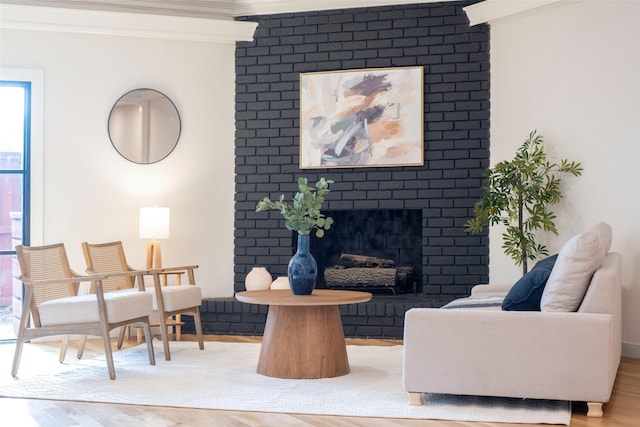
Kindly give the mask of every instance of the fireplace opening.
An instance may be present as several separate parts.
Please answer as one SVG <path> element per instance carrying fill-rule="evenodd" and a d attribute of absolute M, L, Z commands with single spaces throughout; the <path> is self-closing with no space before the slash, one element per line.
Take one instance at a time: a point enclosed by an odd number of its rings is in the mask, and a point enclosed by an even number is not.
<path fill-rule="evenodd" d="M 331 229 L 326 231 L 324 237 L 319 239 L 312 234 L 310 249 L 318 265 L 317 288 L 332 288 L 359 289 L 384 292 L 399 293 L 420 292 L 422 280 L 422 210 L 398 209 L 387 210 L 329 210 L 324 212 L 326 216 L 332 217 L 335 222 Z M 293 247 L 295 251 L 297 237 L 293 236 Z"/>

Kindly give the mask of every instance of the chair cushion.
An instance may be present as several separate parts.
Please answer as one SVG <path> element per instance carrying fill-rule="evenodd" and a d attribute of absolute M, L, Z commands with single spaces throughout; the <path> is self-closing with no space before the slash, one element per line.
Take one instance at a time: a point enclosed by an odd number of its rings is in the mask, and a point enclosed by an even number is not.
<path fill-rule="evenodd" d="M 162 292 L 165 309 L 165 311 L 171 312 L 193 307 L 200 306 L 202 300 L 200 287 L 192 285 L 182 285 L 178 286 L 162 286 Z M 148 286 L 145 291 L 153 296 L 153 311 L 157 310 L 157 300 L 155 294 L 155 288 Z"/>
<path fill-rule="evenodd" d="M 589 285 L 592 275 L 602 264 L 610 248 L 612 239 L 610 226 L 604 222 L 600 222 L 584 232 L 569 239 L 562 248 L 549 277 L 541 298 L 541 311 L 575 311 L 579 308 Z"/>
<path fill-rule="evenodd" d="M 548 279 L 558 256 L 557 254 L 538 261 L 532 269 L 514 284 L 507 294 L 502 304 L 502 310 L 509 311 L 540 311 L 540 303 L 543 292 Z"/>
<path fill-rule="evenodd" d="M 83 323 L 95 323 L 100 321 L 96 294 L 89 294 L 62 298 L 48 301 L 40 304 L 38 308 L 43 326 L 53 326 Z M 153 298 L 149 294 L 135 290 L 123 290 L 110 292 L 104 294 L 108 322 L 115 323 L 148 315 L 152 313 Z"/>

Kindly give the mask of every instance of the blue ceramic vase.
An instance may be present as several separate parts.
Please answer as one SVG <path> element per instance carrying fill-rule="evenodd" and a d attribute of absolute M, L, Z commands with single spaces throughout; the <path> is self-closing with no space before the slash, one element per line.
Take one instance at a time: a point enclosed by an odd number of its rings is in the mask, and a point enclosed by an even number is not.
<path fill-rule="evenodd" d="M 317 264 L 309 249 L 310 235 L 298 235 L 297 250 L 291 259 L 288 265 L 288 274 L 291 290 L 294 295 L 310 295 L 313 291 L 315 287 L 317 272 Z"/>

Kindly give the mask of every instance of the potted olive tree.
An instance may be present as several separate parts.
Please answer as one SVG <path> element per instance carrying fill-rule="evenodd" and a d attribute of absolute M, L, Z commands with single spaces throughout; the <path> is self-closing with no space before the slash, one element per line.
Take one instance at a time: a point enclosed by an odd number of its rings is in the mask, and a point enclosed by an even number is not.
<path fill-rule="evenodd" d="M 502 236 L 504 253 L 511 257 L 517 265 L 522 265 L 523 276 L 528 270 L 528 260 L 533 260 L 540 255 L 548 255 L 547 247 L 536 242 L 535 231 L 541 229 L 558 234 L 555 224 L 556 215 L 550 210 L 550 206 L 558 203 L 563 197 L 560 187 L 560 174 L 567 173 L 577 176 L 581 175 L 583 169 L 580 163 L 563 159 L 557 164 L 549 161 L 543 145 L 543 137 L 534 130 L 530 133 L 528 138 L 516 152 L 515 157 L 509 161 L 501 161 L 485 172 L 484 194 L 474 205 L 474 217 L 466 222 L 465 230 L 472 233 L 480 233 L 485 227 L 502 223 L 506 228 Z"/>
<path fill-rule="evenodd" d="M 306 295 L 311 294 L 314 288 L 317 274 L 317 264 L 309 250 L 310 233 L 315 230 L 316 237 L 323 238 L 325 230 L 330 229 L 334 221 L 331 217 L 327 217 L 320 211 L 324 201 L 324 197 L 329 191 L 329 184 L 334 182 L 323 177 L 315 184 L 315 188 L 309 186 L 306 178 L 300 177 L 298 181 L 298 190 L 295 194 L 291 203 L 287 203 L 283 194 L 277 201 L 273 201 L 266 197 L 257 204 L 255 211 L 278 210 L 286 220 L 286 228 L 297 233 L 298 237 L 297 251 L 291 259 L 288 265 L 289 282 L 293 293 L 297 295 Z"/>

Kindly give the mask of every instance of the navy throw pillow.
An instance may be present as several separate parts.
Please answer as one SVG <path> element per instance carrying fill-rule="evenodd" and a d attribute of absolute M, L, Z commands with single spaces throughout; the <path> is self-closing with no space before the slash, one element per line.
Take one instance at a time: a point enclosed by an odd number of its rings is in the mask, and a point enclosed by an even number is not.
<path fill-rule="evenodd" d="M 502 310 L 509 311 L 540 311 L 540 305 L 541 297 L 550 274 L 557 258 L 557 254 L 539 261 L 526 275 L 525 275 L 515 283 L 508 293 L 503 301 Z"/>

